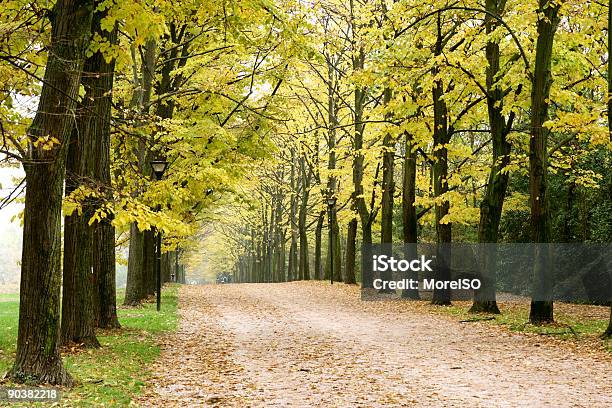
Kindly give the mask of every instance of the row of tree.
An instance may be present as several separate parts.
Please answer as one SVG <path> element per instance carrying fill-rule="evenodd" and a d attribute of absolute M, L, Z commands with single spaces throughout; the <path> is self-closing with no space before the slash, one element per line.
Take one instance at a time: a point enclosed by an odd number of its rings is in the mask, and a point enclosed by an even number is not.
<path fill-rule="evenodd" d="M 184 255 L 193 244 L 195 234 L 215 206 L 228 194 L 255 160 L 266 155 L 268 124 L 275 112 L 271 104 L 280 84 L 277 74 L 287 65 L 275 50 L 292 31 L 290 22 L 278 20 L 275 9 L 257 1 L 235 2 L 210 2 L 57 0 L 49 6 L 48 2 L 10 0 L 0 5 L 0 119 L 4 163 L 21 163 L 25 171 L 26 192 L 24 201 L 19 324 L 16 361 L 9 375 L 15 380 L 70 385 L 73 380 L 63 367 L 58 346 L 71 343 L 99 347 L 95 328 L 119 328 L 116 310 L 116 247 L 129 246 L 128 272 L 125 305 L 136 305 L 155 291 L 154 260 L 160 255 L 164 281 L 185 282 Z M 149 163 L 155 158 L 169 163 L 163 180 L 154 180 Z M 34 115 L 29 115 L 22 101 L 30 97 L 39 101 Z M 161 254 L 155 252 L 155 231 L 165 235 Z M 279 84 L 272 90 L 260 88 L 267 83 Z"/>
<path fill-rule="evenodd" d="M 355 1 L 343 2 L 331 0 L 293 7 L 285 12 L 304 21 L 300 31 L 312 39 L 295 58 L 279 95 L 287 113 L 271 136 L 277 148 L 273 157 L 263 162 L 249 183 L 253 199 L 226 220 L 209 241 L 223 251 L 230 251 L 236 281 L 259 282 L 329 278 L 332 262 L 335 281 L 355 282 L 369 257 L 362 255 L 371 242 L 392 243 L 394 237 L 404 243 L 497 242 L 609 242 L 612 237 L 612 198 L 610 116 L 609 5 L 596 2 L 541 0 L 532 2 L 496 0 L 477 2 Z M 493 283 L 476 293 L 471 311 L 499 313 Z M 530 321 L 535 324 L 553 322 L 553 302 L 536 300 L 531 303 Z M 535 263 L 533 274 L 538 293 L 550 292 L 550 270 L 539 269 Z M 449 291 L 435 291 L 433 303 L 450 304 Z M 323 245 L 325 221 L 334 241 Z M 327 203 L 330 198 L 337 199 L 329 212 Z"/>
<path fill-rule="evenodd" d="M 129 245 L 127 304 L 136 304 L 153 292 L 154 230 L 164 232 L 165 275 L 184 281 L 183 259 L 189 259 L 203 226 L 215 221 L 214 245 L 226 254 L 238 281 L 266 282 L 331 277 L 351 283 L 358 280 L 366 258 L 358 251 L 377 241 L 388 244 L 398 235 L 405 242 L 590 241 L 609 242 L 611 233 L 609 98 L 609 4 L 568 0 L 448 2 L 326 0 L 312 4 L 298 0 L 206 2 L 57 0 L 49 10 L 46 2 L 3 1 L 0 17 L 0 121 L 5 162 L 23 164 L 26 176 L 19 334 L 12 378 L 70 385 L 57 348 L 63 341 L 97 345 L 95 327 L 117 327 L 114 273 L 117 245 Z M 530 320 L 535 323 L 553 321 L 553 302 L 532 302 Z M 490 292 L 476 295 L 473 311 L 497 312 Z M 150 160 L 163 159 L 169 164 L 163 181 L 152 180 Z M 34 117 L 29 116 L 19 102 L 28 96 L 39 99 Z M 434 303 L 449 304 L 449 292 L 435 292 Z M 534 270 L 537 280 L 546 286 L 545 271 Z M 323 236 L 326 217 L 331 240 Z"/>

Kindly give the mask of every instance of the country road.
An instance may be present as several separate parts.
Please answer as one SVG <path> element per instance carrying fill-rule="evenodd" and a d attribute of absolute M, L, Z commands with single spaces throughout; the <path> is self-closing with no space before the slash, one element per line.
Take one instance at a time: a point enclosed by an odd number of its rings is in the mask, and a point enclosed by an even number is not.
<path fill-rule="evenodd" d="M 535 338 L 507 332 L 479 323 L 463 324 L 449 317 L 428 313 L 405 302 L 362 302 L 357 287 L 321 283 L 295 282 L 278 284 L 245 284 L 185 286 L 180 289 L 179 312 L 181 320 L 179 331 L 166 339 L 144 395 L 138 402 L 141 406 L 330 407 L 596 407 L 612 407 L 612 364 L 606 356 L 575 352 Z"/>

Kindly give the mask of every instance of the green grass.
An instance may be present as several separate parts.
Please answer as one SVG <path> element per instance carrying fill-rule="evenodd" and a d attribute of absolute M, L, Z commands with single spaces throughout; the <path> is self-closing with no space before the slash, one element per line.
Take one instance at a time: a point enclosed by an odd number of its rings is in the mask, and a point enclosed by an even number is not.
<path fill-rule="evenodd" d="M 468 313 L 471 303 L 461 302 L 455 302 L 452 306 L 444 307 L 432 307 L 432 310 L 437 310 L 463 321 L 482 321 L 486 323 L 500 325 L 511 331 L 537 334 L 570 341 L 600 343 L 603 349 L 612 353 L 612 339 L 599 341 L 599 336 L 607 329 L 609 318 L 605 315 L 610 311 L 606 307 L 602 315 L 598 309 L 594 314 L 593 310 L 600 307 L 594 306 L 567 304 L 555 304 L 555 323 L 547 325 L 536 325 L 528 324 L 529 312 L 529 304 L 500 304 L 501 315 L 475 314 Z"/>
<path fill-rule="evenodd" d="M 162 291 L 162 310 L 158 314 L 155 303 L 146 303 L 140 307 L 119 309 L 118 313 L 122 329 L 98 332 L 98 339 L 102 345 L 101 349 L 79 350 L 64 354 L 64 362 L 67 369 L 73 376 L 77 384 L 73 389 L 63 391 L 60 406 L 79 407 L 102 407 L 127 406 L 133 398 L 140 393 L 148 372 L 147 366 L 161 353 L 157 343 L 158 337 L 163 333 L 176 330 L 178 324 L 177 307 L 178 285 L 169 285 Z M 18 295 L 0 295 L 0 376 L 9 369 L 13 362 L 17 332 L 18 312 Z M 118 292 L 118 302 L 121 303 L 124 294 Z"/>

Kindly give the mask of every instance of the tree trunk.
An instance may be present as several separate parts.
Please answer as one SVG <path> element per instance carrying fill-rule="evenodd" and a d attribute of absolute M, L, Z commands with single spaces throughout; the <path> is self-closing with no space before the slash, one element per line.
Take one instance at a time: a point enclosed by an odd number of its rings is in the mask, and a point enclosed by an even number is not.
<path fill-rule="evenodd" d="M 358 223 L 356 218 L 352 218 L 348 225 L 347 237 L 346 258 L 346 262 L 345 275 L 344 282 L 348 284 L 355 284 L 356 282 L 355 272 L 356 250 L 356 240 Z"/>
<path fill-rule="evenodd" d="M 299 161 L 300 168 L 301 190 L 301 198 L 298 216 L 299 249 L 299 274 L 302 279 L 306 280 L 310 280 L 309 261 L 309 252 L 307 230 L 307 217 L 310 182 L 310 173 L 307 174 L 305 159 L 302 155 Z"/>
<path fill-rule="evenodd" d="M 322 232 L 324 221 L 325 213 L 323 210 L 319 215 L 316 226 L 315 231 L 315 259 L 314 264 L 315 274 L 314 278 L 317 280 L 322 280 Z"/>
<path fill-rule="evenodd" d="M 372 225 L 370 220 L 365 224 L 362 223 L 362 234 L 361 257 L 361 268 L 362 284 L 362 288 L 369 288 L 373 287 L 373 283 L 371 274 L 366 271 L 371 267 L 371 263 L 372 255 L 371 253 L 373 241 L 372 234 Z"/>
<path fill-rule="evenodd" d="M 444 94 L 443 80 L 439 79 L 434 82 L 433 94 L 434 116 L 434 160 L 433 171 L 434 197 L 444 196 L 448 191 L 448 151 L 445 145 L 449 143 L 451 134 L 448 123 L 448 111 L 446 102 L 443 98 Z M 436 279 L 442 281 L 450 280 L 450 267 L 451 253 L 450 244 L 452 240 L 452 224 L 446 221 L 442 223 L 443 218 L 449 213 L 450 205 L 448 200 L 435 203 L 435 223 L 438 248 L 436 262 Z M 451 301 L 451 294 L 449 289 L 434 289 L 432 303 L 439 305 L 449 305 Z M 438 16 L 438 36 L 434 55 L 441 55 L 443 46 L 443 36 L 441 30 L 440 16 Z M 439 72 L 437 66 L 433 73 L 435 77 Z"/>
<path fill-rule="evenodd" d="M 374 208 L 370 211 L 364 197 L 363 178 L 364 169 L 363 140 L 364 127 L 363 118 L 364 105 L 366 100 L 366 91 L 360 87 L 356 87 L 354 91 L 355 121 L 353 132 L 353 172 L 352 176 L 353 180 L 353 190 L 352 197 L 353 205 L 359 215 L 362 232 L 361 259 L 361 267 L 362 287 L 372 287 L 371 273 L 369 273 L 369 263 L 371 259 L 370 253 L 372 244 L 372 226 Z M 353 68 L 355 72 L 363 69 L 365 57 L 363 49 L 355 50 L 355 55 L 353 58 Z"/>
<path fill-rule="evenodd" d="M 394 185 L 394 160 L 395 152 L 394 143 L 391 135 L 387 132 L 383 138 L 382 177 L 381 219 L 381 239 L 382 249 L 388 256 L 392 256 L 392 249 L 393 239 L 392 235 L 393 229 L 393 196 L 395 188 Z M 392 97 L 392 89 L 386 88 L 383 93 L 383 104 L 388 107 Z M 393 280 L 393 275 L 390 268 L 385 271 L 380 273 L 380 278 L 385 281 L 389 281 Z M 383 288 L 378 291 L 381 293 L 395 293 L 395 290 Z M 388 120 L 393 117 L 388 111 L 384 116 Z"/>
<path fill-rule="evenodd" d="M 91 200 L 87 198 L 80 203 L 81 209 L 65 217 L 64 226 L 63 287 L 62 303 L 61 344 L 82 344 L 87 347 L 99 347 L 100 345 L 95 335 L 95 321 L 93 289 L 92 256 L 93 231 L 89 224 L 94 209 Z M 86 92 L 77 114 L 76 124 L 71 137 L 67 159 L 65 192 L 67 197 L 79 187 L 91 188 L 84 182 L 93 178 L 93 152 L 96 134 L 100 132 L 95 114 L 93 85 L 91 79 L 95 75 L 91 57 L 84 63 L 84 73 L 82 81 Z"/>
<path fill-rule="evenodd" d="M 408 253 L 405 254 L 406 259 L 416 259 L 417 255 L 417 223 L 416 204 L 416 155 L 412 140 L 412 135 L 405 133 L 405 157 L 403 167 L 402 210 L 403 232 L 403 239 L 404 245 Z M 418 289 L 406 289 L 402 291 L 402 298 L 413 299 L 420 299 Z M 409 271 L 406 277 L 408 279 L 418 280 L 418 272 Z"/>
<path fill-rule="evenodd" d="M 59 0 L 53 7 L 52 32 L 43 84 L 37 112 L 28 132 L 31 142 L 50 135 L 60 142 L 48 150 L 31 145 L 24 166 L 27 186 L 25 200 L 20 295 L 19 323 L 15 363 L 8 376 L 19 382 L 47 383 L 71 386 L 73 381 L 63 366 L 58 348 L 60 328 L 59 314 L 61 278 L 61 218 L 62 194 L 67 153 L 73 124 L 82 68 L 89 39 L 93 9 L 93 1 Z"/>
<path fill-rule="evenodd" d="M 144 231 L 143 236 L 143 274 L 145 286 L 145 297 L 157 293 L 156 260 L 156 233 L 153 229 Z"/>
<path fill-rule="evenodd" d="M 497 243 L 499 226 L 510 174 L 501 172 L 509 164 L 511 146 L 507 139 L 507 135 L 511 131 L 513 114 L 509 118 L 507 124 L 503 114 L 503 91 L 497 83 L 500 66 L 500 49 L 497 41 L 489 40 L 486 47 L 486 55 L 488 63 L 486 79 L 487 91 L 487 103 L 492 144 L 492 162 L 485 194 L 480 205 L 480 214 L 478 234 L 479 243 Z M 496 301 L 496 248 L 485 249 L 481 256 L 481 272 L 482 288 L 475 291 L 473 304 L 470 313 L 489 313 L 500 314 Z M 502 15 L 505 1 L 495 0 L 486 0 L 486 9 L 493 14 Z M 485 25 L 487 34 L 492 33 L 498 26 L 498 22 L 489 15 L 485 15 Z"/>
<path fill-rule="evenodd" d="M 297 165 L 295 155 L 295 149 L 291 147 L 291 159 L 290 182 L 291 191 L 290 196 L 289 228 L 290 230 L 290 242 L 289 261 L 287 275 L 289 281 L 296 280 L 302 280 L 303 276 L 299 273 L 298 264 L 298 224 L 296 220 L 297 206 L 298 184 L 296 176 L 296 169 Z"/>
<path fill-rule="evenodd" d="M 148 295 L 156 292 L 156 279 L 153 268 L 154 264 L 155 236 L 151 231 L 139 231 L 135 222 L 131 227 L 127 279 L 129 288 L 134 285 L 143 285 L 139 288 L 132 288 L 132 294 L 139 294 L 138 298 L 130 296 L 128 303 L 128 290 L 126 287 L 126 305 L 139 303 Z M 131 103 L 131 107 L 139 110 L 142 115 L 148 113 L 152 90 L 155 71 L 156 40 L 148 40 L 144 47 L 144 56 L 141 66 L 141 77 L 140 81 L 135 73 L 134 83 L 135 90 Z M 141 140 L 137 149 L 138 169 L 144 175 L 150 174 L 148 162 L 149 156 L 145 142 Z"/>
<path fill-rule="evenodd" d="M 531 105 L 531 134 L 529 152 L 529 169 L 532 242 L 537 244 L 550 242 L 550 218 L 548 202 L 547 181 L 548 160 L 547 153 L 547 146 L 548 130 L 543 125 L 548 117 L 549 100 L 551 83 L 551 66 L 554 36 L 559 22 L 558 14 L 560 6 L 547 0 L 539 0 L 539 14 L 543 15 L 538 22 L 538 35 L 536 45 L 536 60 L 532 80 Z M 529 321 L 534 324 L 548 323 L 553 321 L 553 304 L 551 296 L 551 272 L 549 267 L 550 257 L 548 250 L 540 245 L 536 249 L 536 258 L 533 275 L 534 295 L 531 304 Z"/>
<path fill-rule="evenodd" d="M 139 230 L 136 223 L 132 223 L 130 227 L 129 253 L 128 262 L 128 269 L 124 305 L 138 305 L 146 296 L 144 269 L 144 257 L 143 253 L 144 249 L 144 233 Z"/>
<path fill-rule="evenodd" d="M 93 252 L 92 257 L 94 284 L 94 303 L 96 326 L 102 328 L 120 328 L 116 308 L 116 271 L 115 230 L 112 224 L 112 216 L 110 216 L 93 225 Z M 95 84 L 91 87 L 94 92 L 96 118 L 99 122 L 99 128 L 94 145 L 94 179 L 100 187 L 107 203 L 112 201 L 112 191 L 110 167 L 111 163 L 110 156 L 111 145 L 110 136 L 110 123 L 115 63 L 114 59 L 108 64 L 103 55 L 98 52 L 91 57 L 94 72 L 98 72 L 100 76 L 89 79 Z M 117 44 L 117 26 L 110 32 L 100 29 L 101 19 L 105 17 L 106 11 L 94 15 L 94 30 L 111 44 Z"/>
<path fill-rule="evenodd" d="M 608 90 L 607 114 L 608 120 L 608 127 L 610 138 L 610 142 L 612 142 L 612 58 L 608 57 L 608 76 L 607 80 Z M 608 5 L 608 50 L 612 50 L 612 0 L 609 0 Z M 604 338 L 612 337 L 612 301 L 610 304 L 611 307 L 609 324 L 606 330 L 603 335 Z"/>

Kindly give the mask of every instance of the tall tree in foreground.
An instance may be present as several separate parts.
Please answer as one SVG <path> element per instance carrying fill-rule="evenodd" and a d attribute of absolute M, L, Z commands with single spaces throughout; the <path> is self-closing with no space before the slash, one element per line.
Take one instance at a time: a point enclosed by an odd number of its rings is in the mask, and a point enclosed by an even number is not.
<path fill-rule="evenodd" d="M 88 347 L 99 347 L 99 343 L 95 335 L 95 323 L 93 296 L 92 255 L 93 231 L 88 222 L 93 217 L 94 208 L 91 198 L 85 192 L 93 178 L 93 156 L 96 121 L 93 110 L 96 102 L 92 90 L 92 79 L 98 74 L 92 64 L 92 59 L 88 58 L 84 64 L 81 82 L 85 90 L 85 96 L 78 106 L 76 122 L 70 139 L 66 164 L 66 175 L 65 192 L 67 199 L 73 195 L 79 209 L 66 214 L 64 221 L 63 277 L 61 339 L 62 344 L 82 344 Z"/>
<path fill-rule="evenodd" d="M 442 79 L 438 78 L 434 81 L 432 93 L 433 97 L 434 128 L 433 132 L 434 148 L 433 182 L 434 194 L 436 198 L 443 197 L 442 201 L 435 201 L 435 223 L 438 248 L 436 270 L 438 280 L 450 280 L 450 244 L 452 240 L 452 223 L 443 220 L 450 210 L 450 202 L 444 197 L 449 190 L 448 183 L 448 151 L 446 146 L 450 141 L 452 131 L 449 127 L 449 116 L 447 104 L 444 98 L 445 88 Z M 442 31 L 442 20 L 438 13 L 437 20 L 437 37 L 434 50 L 434 56 L 442 55 L 446 36 Z M 451 294 L 449 289 L 437 289 L 433 291 L 432 303 L 438 305 L 449 305 L 451 301 Z M 439 73 L 437 62 L 433 69 L 433 76 L 437 77 Z"/>
<path fill-rule="evenodd" d="M 492 161 L 485 193 L 480 205 L 480 216 L 478 230 L 478 243 L 497 243 L 500 222 L 509 180 L 509 173 L 502 170 L 510 163 L 511 145 L 507 138 L 511 130 L 514 119 L 514 113 L 509 113 L 507 120 L 503 113 L 504 105 L 504 91 L 499 83 L 500 69 L 500 43 L 489 36 L 501 25 L 491 15 L 503 15 L 506 0 L 486 0 L 486 9 L 490 14 L 485 14 L 485 27 L 488 38 L 486 46 L 487 69 L 486 74 L 486 96 L 489 124 L 492 141 Z M 489 250 L 485 248 L 483 255 L 482 272 L 483 286 L 481 290 L 475 291 L 473 304 L 470 313 L 500 313 L 496 300 L 496 282 L 495 269 L 496 261 L 495 250 Z"/>
<path fill-rule="evenodd" d="M 93 109 L 95 113 L 94 156 L 94 181 L 102 193 L 102 197 L 108 202 L 112 199 L 110 147 L 111 140 L 110 131 L 110 123 L 115 64 L 115 57 L 108 62 L 102 52 L 96 52 L 88 61 L 98 75 L 88 79 L 91 83 L 91 92 L 95 102 Z M 110 217 L 106 217 L 94 224 L 92 255 L 94 290 L 94 305 L 96 325 L 101 328 L 120 328 L 117 316 L 116 303 L 116 269 L 115 230 Z M 105 17 L 106 12 L 99 12 L 94 17 L 93 31 L 98 32 L 103 40 L 111 44 L 117 44 L 117 25 L 109 32 L 100 28 L 101 22 Z"/>
<path fill-rule="evenodd" d="M 610 50 L 612 50 L 612 0 L 608 0 L 608 5 L 608 57 L 607 76 L 608 96 L 607 105 L 608 127 L 610 142 L 612 145 L 612 59 L 610 55 Z M 612 300 L 610 303 L 610 317 L 609 324 L 603 335 L 604 339 L 612 336 Z"/>
<path fill-rule="evenodd" d="M 77 102 L 81 73 L 89 40 L 94 5 L 92 0 L 59 0 L 52 9 L 52 32 L 43 84 L 37 112 L 28 131 L 29 145 L 24 165 L 27 187 L 25 200 L 19 323 L 15 364 L 8 375 L 15 380 L 72 386 L 72 379 L 63 366 L 58 348 L 60 322 L 59 316 L 61 277 L 61 212 L 66 160 Z"/>
<path fill-rule="evenodd" d="M 549 131 L 544 125 L 548 117 L 550 89 L 552 80 L 551 75 L 551 68 L 554 38 L 559 22 L 559 13 L 560 5 L 554 1 L 544 0 L 539 0 L 535 65 L 532 77 L 529 159 L 529 175 L 532 241 L 536 247 L 533 284 L 534 298 L 531 303 L 529 321 L 535 324 L 553 322 L 553 301 L 549 299 L 551 288 L 549 263 L 551 259 L 544 243 L 548 243 L 550 239 L 550 217 L 548 201 L 547 182 L 548 159 L 547 148 L 547 142 Z"/>
<path fill-rule="evenodd" d="M 76 343 L 91 347 L 100 347 L 95 334 L 95 326 L 106 327 L 119 327 L 116 311 L 115 262 L 114 229 L 107 218 L 91 226 L 90 221 L 97 209 L 91 197 L 79 193 L 79 188 L 84 187 L 86 191 L 98 189 L 98 181 L 103 185 L 102 192 L 110 199 L 110 120 L 114 62 L 108 63 L 100 50 L 85 60 L 81 82 L 86 93 L 79 105 L 76 125 L 73 130 L 67 159 L 66 178 L 66 197 L 75 192 L 80 210 L 65 216 L 64 229 L 63 286 L 61 335 L 62 343 Z M 101 29 L 101 20 L 107 14 L 103 11 L 95 13 L 91 32 L 98 34 L 101 42 L 116 43 L 117 33 L 116 26 L 109 32 Z"/>

